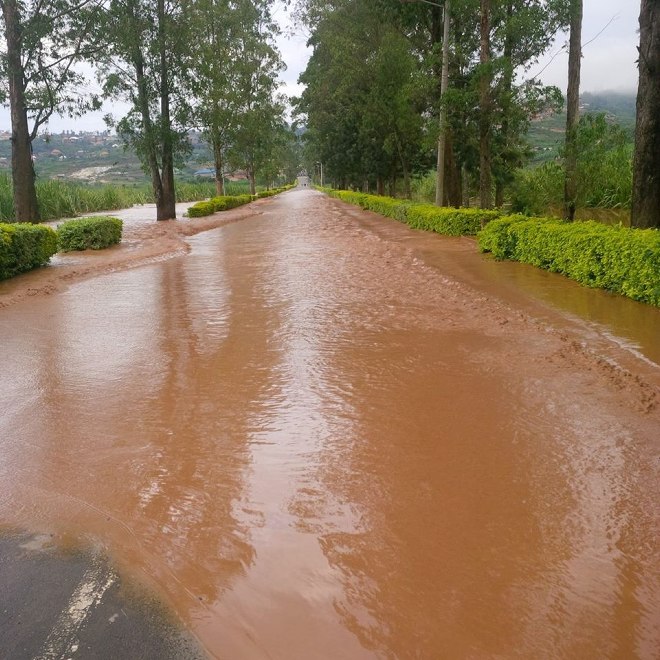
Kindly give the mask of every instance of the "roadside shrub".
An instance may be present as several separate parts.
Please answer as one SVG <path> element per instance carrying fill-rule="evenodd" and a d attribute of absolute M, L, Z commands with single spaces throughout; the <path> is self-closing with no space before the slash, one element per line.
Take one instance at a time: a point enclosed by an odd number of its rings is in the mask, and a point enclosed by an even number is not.
<path fill-rule="evenodd" d="M 462 235 L 475 235 L 483 225 L 501 216 L 500 211 L 468 208 L 437 207 L 433 205 L 414 203 L 410 201 L 349 191 L 340 191 L 318 188 L 323 192 L 341 200 L 406 223 L 413 228 L 436 232 L 440 234 L 457 236 Z"/>
<path fill-rule="evenodd" d="M 212 198 L 210 201 L 213 205 L 215 212 L 228 210 L 248 203 L 253 200 L 253 196 L 247 194 L 234 196 L 220 196 Z"/>
<path fill-rule="evenodd" d="M 6 279 L 45 264 L 49 261 L 50 257 L 57 252 L 57 233 L 49 227 L 24 223 L 14 223 L 12 224 L 0 224 L 0 279 Z"/>
<path fill-rule="evenodd" d="M 257 198 L 262 198 L 274 196 L 281 193 L 291 189 L 291 188 L 295 187 L 295 184 L 289 184 L 284 186 L 273 188 L 259 192 L 256 195 Z"/>
<path fill-rule="evenodd" d="M 518 233 L 508 231 L 511 224 L 516 223 L 532 221 L 540 223 L 553 222 L 557 223 L 563 222 L 560 218 L 544 217 L 537 217 L 533 218 L 522 214 L 513 214 L 498 218 L 488 223 L 487 227 L 478 234 L 478 244 L 481 252 L 490 252 L 498 259 L 511 259 L 515 251 Z"/>
<path fill-rule="evenodd" d="M 211 215 L 215 212 L 215 207 L 213 201 L 203 201 L 199 202 L 188 208 L 187 213 L 188 217 L 201 217 Z"/>
<path fill-rule="evenodd" d="M 492 252 L 496 258 L 515 260 L 563 274 L 586 286 L 601 288 L 622 294 L 636 300 L 660 306 L 660 233 L 656 230 L 643 230 L 606 226 L 592 221 L 569 223 L 546 218 L 523 218 L 518 216 L 501 218 L 489 224 L 478 234 L 479 248 L 485 252 Z"/>
<path fill-rule="evenodd" d="M 292 186 L 283 187 L 260 192 L 255 195 L 246 194 L 218 196 L 214 197 L 207 201 L 199 202 L 188 209 L 187 214 L 190 217 L 201 217 L 210 215 L 216 212 L 225 211 L 243 205 L 260 198 L 273 196 L 291 188 Z"/>
<path fill-rule="evenodd" d="M 59 250 L 64 252 L 91 249 L 103 249 L 120 242 L 122 233 L 123 223 L 119 218 L 107 216 L 96 216 L 72 220 L 62 223 L 57 229 Z"/>
<path fill-rule="evenodd" d="M 407 222 L 412 228 L 433 231 L 440 234 L 456 236 L 467 235 L 475 235 L 487 223 L 497 218 L 501 215 L 500 211 L 471 208 L 463 208 L 459 209 L 416 204 L 409 207 L 407 217 Z"/>

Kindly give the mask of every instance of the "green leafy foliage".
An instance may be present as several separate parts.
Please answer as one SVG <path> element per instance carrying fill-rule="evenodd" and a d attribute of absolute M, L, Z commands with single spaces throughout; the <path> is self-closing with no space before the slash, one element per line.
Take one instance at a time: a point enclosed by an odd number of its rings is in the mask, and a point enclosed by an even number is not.
<path fill-rule="evenodd" d="M 398 220 L 406 223 L 413 228 L 436 232 L 440 234 L 456 236 L 465 235 L 476 235 L 483 225 L 497 218 L 501 215 L 499 211 L 468 208 L 460 209 L 413 203 L 409 201 L 348 191 L 338 191 L 325 188 L 321 191 L 341 200 Z"/>
<path fill-rule="evenodd" d="M 660 306 L 660 233 L 656 230 L 641 230 L 607 226 L 593 222 L 565 223 L 557 219 L 545 218 L 526 218 L 522 216 L 507 216 L 490 223 L 478 234 L 479 248 L 485 252 L 492 252 L 497 259 L 511 259 L 563 274 L 587 286 L 601 288 L 622 294 L 636 300 Z"/>
<path fill-rule="evenodd" d="M 192 218 L 195 217 L 201 217 L 211 215 L 215 212 L 215 206 L 213 201 L 202 201 L 188 208 L 187 215 Z"/>
<path fill-rule="evenodd" d="M 15 223 L 13 224 L 0 224 L 0 279 L 6 279 L 45 264 L 49 261 L 50 257 L 57 252 L 57 233 L 49 227 L 25 223 Z"/>
<path fill-rule="evenodd" d="M 412 228 L 433 231 L 440 234 L 456 236 L 465 235 L 476 235 L 483 225 L 501 216 L 499 211 L 473 208 L 441 208 L 430 205 L 413 205 L 408 209 L 407 222 Z"/>
<path fill-rule="evenodd" d="M 558 30 L 567 23 L 567 0 L 539 2 L 512 0 L 505 3 L 490 3 L 490 60 L 487 66 L 481 65 L 479 31 L 475 28 L 481 6 L 474 0 L 456 0 L 450 9 L 449 87 L 439 101 L 443 44 L 443 3 L 390 0 L 306 0 L 298 3 L 302 21 L 309 28 L 312 54 L 300 80 L 306 87 L 293 106 L 308 130 L 304 135 L 306 169 L 312 173 L 316 163 L 323 163 L 324 179 L 337 187 L 383 191 L 387 186 L 391 196 L 401 184 L 404 196 L 411 197 L 413 179 L 435 167 L 441 106 L 445 113 L 445 196 L 453 206 L 472 193 L 479 178 L 479 122 L 487 106 L 479 101 L 481 82 L 487 76 L 489 93 L 491 167 L 499 206 L 512 181 L 515 170 L 522 166 L 531 154 L 525 137 L 532 117 L 562 104 L 559 89 L 545 86 L 533 77 L 517 74 L 528 70 L 551 45 Z M 435 198 L 435 190 L 429 190 L 427 201 Z"/>
<path fill-rule="evenodd" d="M 278 188 L 274 188 L 267 190 L 261 191 L 256 194 L 256 198 L 261 198 L 270 197 L 281 193 L 294 187 L 293 185 L 283 186 Z"/>
<path fill-rule="evenodd" d="M 270 197 L 290 189 L 292 185 L 282 187 L 260 192 L 255 195 L 246 194 L 229 196 L 218 196 L 214 197 L 209 200 L 200 202 L 190 207 L 187 213 L 189 217 L 201 217 L 210 215 L 216 212 L 225 211 L 243 205 L 260 198 Z"/>
<path fill-rule="evenodd" d="M 245 194 L 247 195 L 231 196 L 218 196 L 211 199 L 210 202 L 213 206 L 213 212 L 224 211 L 249 203 L 253 200 L 253 196 Z"/>
<path fill-rule="evenodd" d="M 284 121 L 284 100 L 278 92 L 277 74 L 284 68 L 275 40 L 280 28 L 273 17 L 273 3 L 269 0 L 196 0 L 193 21 L 194 37 L 187 47 L 191 49 L 191 66 L 194 72 L 185 80 L 192 88 L 192 94 L 197 100 L 193 107 L 196 123 L 202 127 L 213 152 L 216 171 L 221 173 L 226 163 L 248 172 L 252 193 L 256 192 L 256 175 L 270 182 L 277 180 L 284 162 L 292 155 L 294 161 L 293 174 L 298 172 L 297 156 L 292 154 L 295 137 Z"/>
<path fill-rule="evenodd" d="M 632 138 L 626 131 L 603 115 L 586 114 L 580 119 L 577 137 L 577 171 L 578 193 L 577 203 L 579 207 L 604 208 L 630 208 L 632 195 Z M 540 215 L 552 207 L 561 207 L 563 202 L 565 173 L 562 161 L 550 161 L 532 169 L 520 170 L 516 173 L 511 192 L 512 210 Z"/>
<path fill-rule="evenodd" d="M 97 216 L 66 221 L 57 228 L 57 235 L 59 250 L 63 252 L 92 249 L 103 249 L 120 242 L 122 233 L 123 224 L 120 219 L 108 216 Z"/>

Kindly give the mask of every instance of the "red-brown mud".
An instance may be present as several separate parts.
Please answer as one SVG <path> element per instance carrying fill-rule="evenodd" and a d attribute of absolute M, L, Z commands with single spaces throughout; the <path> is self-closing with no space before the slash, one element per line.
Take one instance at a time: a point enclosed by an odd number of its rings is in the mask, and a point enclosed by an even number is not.
<path fill-rule="evenodd" d="M 148 259 L 146 234 L 156 233 L 161 247 L 170 239 L 178 256 L 115 272 L 112 251 L 91 267 L 89 254 L 78 265 L 57 264 L 47 271 L 73 268 L 54 282 L 58 295 L 27 297 L 18 281 L 0 315 L 3 336 L 0 383 L 0 523 L 56 534 L 58 540 L 101 544 L 124 572 L 146 581 L 170 604 L 214 657 L 225 658 L 631 658 L 655 658 L 660 645 L 659 456 L 660 426 L 658 347 L 658 309 L 634 307 L 642 321 L 640 335 L 616 336 L 618 309 L 633 309 L 602 292 L 585 290 L 599 315 L 585 318 L 561 304 L 577 291 L 572 283 L 547 273 L 551 296 L 512 281 L 481 277 L 498 269 L 523 281 L 522 271 L 475 254 L 473 243 L 419 233 L 309 191 L 294 191 L 241 211 L 243 220 L 187 239 L 194 223 L 147 226 L 114 253 Z"/>

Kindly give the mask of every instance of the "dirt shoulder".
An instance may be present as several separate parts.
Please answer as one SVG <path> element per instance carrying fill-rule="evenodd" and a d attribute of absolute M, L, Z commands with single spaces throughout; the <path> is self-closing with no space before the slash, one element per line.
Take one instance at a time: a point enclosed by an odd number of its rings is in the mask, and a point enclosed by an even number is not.
<path fill-rule="evenodd" d="M 110 215 L 121 218 L 124 224 L 121 244 L 105 250 L 59 253 L 53 257 L 48 265 L 5 281 L 0 281 L 0 309 L 34 296 L 49 295 L 76 281 L 101 274 L 133 267 L 187 253 L 189 249 L 186 237 L 244 219 L 260 215 L 264 206 L 272 203 L 272 198 L 266 198 L 235 209 L 200 218 L 188 218 L 182 216 L 191 203 L 177 204 L 177 219 L 163 222 L 156 221 L 155 204 L 139 205 L 128 209 L 91 215 Z M 63 221 L 58 221 L 46 224 L 55 227 Z"/>

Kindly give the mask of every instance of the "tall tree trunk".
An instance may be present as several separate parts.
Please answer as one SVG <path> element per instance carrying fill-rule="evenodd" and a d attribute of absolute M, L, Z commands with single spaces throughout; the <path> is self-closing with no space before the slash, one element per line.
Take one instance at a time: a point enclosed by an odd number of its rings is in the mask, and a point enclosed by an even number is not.
<path fill-rule="evenodd" d="M 405 154 L 402 143 L 397 132 L 395 134 L 396 144 L 403 176 L 404 184 L 404 195 L 407 200 L 412 198 L 410 167 Z"/>
<path fill-rule="evenodd" d="M 480 110 L 479 133 L 480 157 L 480 208 L 492 208 L 491 140 L 492 131 L 491 122 L 491 80 L 492 76 L 490 69 L 490 0 L 481 0 L 480 41 L 480 62 L 482 69 L 480 83 Z"/>
<path fill-rule="evenodd" d="M 217 135 L 215 135 L 212 140 L 214 157 L 215 171 L 215 177 L 216 191 L 219 196 L 224 196 L 225 192 L 223 170 L 224 164 L 223 160 L 222 145 Z"/>
<path fill-rule="evenodd" d="M 514 42 L 512 27 L 512 22 L 514 10 L 513 3 L 509 2 L 506 7 L 506 30 L 503 55 L 504 59 L 504 68 L 502 77 L 501 108 L 502 112 L 501 133 L 501 144 L 502 152 L 500 156 L 500 166 L 501 170 L 496 177 L 495 186 L 495 206 L 501 208 L 504 203 L 504 195 L 506 183 L 509 178 L 509 173 L 512 166 L 509 147 L 510 135 L 510 116 L 512 97 L 513 77 L 514 65 L 512 61 Z"/>
<path fill-rule="evenodd" d="M 447 126 L 445 145 L 445 164 L 444 169 L 445 175 L 444 196 L 443 205 L 459 208 L 462 200 L 462 183 L 459 168 L 455 156 L 453 136 L 450 128 Z"/>
<path fill-rule="evenodd" d="M 176 218 L 176 200 L 174 176 L 174 151 L 170 112 L 170 95 L 167 38 L 166 27 L 165 0 L 158 0 L 158 21 L 160 68 L 161 131 L 161 143 L 162 155 L 161 159 L 162 175 L 162 193 L 161 204 L 157 206 L 157 220 L 168 220 Z"/>
<path fill-rule="evenodd" d="M 6 0 L 2 5 L 5 24 L 7 72 L 9 81 L 9 95 L 12 130 L 11 142 L 12 146 L 12 174 L 15 217 L 17 222 L 39 222 L 40 218 L 36 193 L 34 164 L 32 158 L 32 141 L 28 124 L 25 94 L 25 81 L 22 60 L 22 30 L 20 12 L 16 0 Z"/>
<path fill-rule="evenodd" d="M 631 226 L 642 228 L 660 227 L 660 3 L 656 0 L 642 0 L 640 13 L 639 82 L 637 97 L 637 115 L 633 169 L 633 192 Z"/>
<path fill-rule="evenodd" d="M 250 192 L 251 196 L 256 194 L 256 178 L 254 168 L 251 166 L 248 171 L 249 180 L 250 188 Z"/>
<path fill-rule="evenodd" d="M 384 179 L 380 175 L 377 179 L 377 195 L 382 196 L 385 194 L 385 190 Z"/>
<path fill-rule="evenodd" d="M 158 209 L 162 205 L 163 193 L 162 182 L 158 162 L 151 118 L 149 108 L 147 93 L 147 84 L 144 72 L 144 65 L 142 53 L 136 50 L 134 56 L 138 55 L 134 62 L 136 73 L 136 82 L 138 90 L 138 103 L 142 120 L 145 139 L 145 154 L 150 174 L 155 203 Z"/>
<path fill-rule="evenodd" d="M 504 194 L 505 186 L 504 181 L 500 180 L 501 179 L 496 179 L 495 184 L 495 207 L 500 208 L 504 205 Z"/>
<path fill-rule="evenodd" d="M 137 104 L 141 117 L 144 136 L 144 149 L 146 162 L 149 170 L 155 202 L 158 210 L 162 204 L 163 196 L 163 189 L 157 155 L 155 135 L 149 107 L 148 84 L 145 73 L 145 61 L 142 49 L 142 35 L 137 31 L 133 36 L 131 60 L 134 69 L 137 92 Z M 129 3 L 128 10 L 134 25 L 140 25 L 135 12 L 135 7 L 134 3 Z"/>
<path fill-rule="evenodd" d="M 462 206 L 466 208 L 470 208 L 470 186 L 469 175 L 467 166 L 465 164 L 461 167 L 462 189 Z"/>
<path fill-rule="evenodd" d="M 571 0 L 568 76 L 567 101 L 567 116 L 565 146 L 565 175 L 564 198 L 564 218 L 572 222 L 575 215 L 578 189 L 577 180 L 577 132 L 579 117 L 579 101 L 581 57 L 581 31 L 583 11 L 582 0 Z"/>

